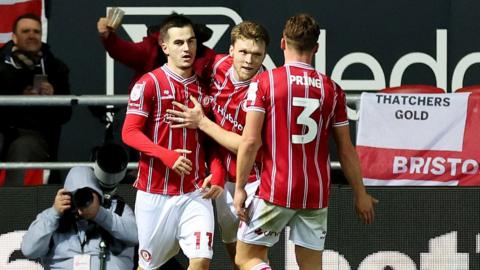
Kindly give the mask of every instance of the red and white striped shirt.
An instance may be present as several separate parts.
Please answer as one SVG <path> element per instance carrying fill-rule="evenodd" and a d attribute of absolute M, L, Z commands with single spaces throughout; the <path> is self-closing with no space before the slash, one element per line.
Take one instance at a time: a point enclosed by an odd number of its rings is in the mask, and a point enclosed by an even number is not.
<path fill-rule="evenodd" d="M 137 149 L 141 152 L 137 179 L 134 185 L 137 189 L 152 193 L 171 195 L 175 195 L 187 193 L 199 188 L 200 183 L 206 175 L 205 153 L 202 144 L 206 135 L 195 129 L 178 128 L 172 129 L 168 120 L 166 110 L 173 109 L 172 100 L 193 107 L 192 103 L 189 99 L 189 95 L 196 97 L 202 105 L 208 109 L 210 98 L 204 94 L 204 89 L 199 83 L 195 75 L 189 78 L 183 78 L 165 65 L 144 75 L 135 85 L 132 89 L 128 104 L 127 115 L 137 115 L 148 118 L 142 131 L 153 143 L 170 150 L 185 149 L 193 152 L 186 155 L 193 163 L 192 170 L 189 175 L 180 176 L 170 169 L 159 159 L 142 153 L 142 149 Z"/>
<path fill-rule="evenodd" d="M 233 59 L 230 55 L 217 55 L 213 66 L 212 77 L 212 82 L 210 86 L 210 95 L 213 99 L 212 106 L 212 110 L 214 121 L 224 129 L 241 135 L 245 124 L 246 114 L 246 101 L 247 91 L 251 80 L 241 81 L 236 80 L 234 76 Z M 236 155 L 223 147 L 219 147 L 220 156 L 227 171 L 227 181 L 236 182 Z M 261 162 L 257 161 L 254 165 L 249 177 L 249 182 L 260 179 Z M 264 71 L 263 67 L 260 67 L 259 73 Z M 261 160 L 258 155 L 257 160 Z"/>
<path fill-rule="evenodd" d="M 300 62 L 291 62 L 282 67 L 260 74 L 252 83 L 248 91 L 247 102 L 248 110 L 265 112 L 265 121 L 262 133 L 263 145 L 261 149 L 263 156 L 263 167 L 259 195 L 263 199 L 277 205 L 289 208 L 325 208 L 328 204 L 330 177 L 329 152 L 328 140 L 332 127 L 348 125 L 345 94 L 341 88 L 330 79 L 314 70 L 313 66 Z"/>

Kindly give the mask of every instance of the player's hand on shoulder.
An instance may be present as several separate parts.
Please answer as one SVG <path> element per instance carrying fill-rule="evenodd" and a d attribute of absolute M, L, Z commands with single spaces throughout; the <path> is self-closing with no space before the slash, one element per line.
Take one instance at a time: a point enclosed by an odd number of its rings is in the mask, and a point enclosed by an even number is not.
<path fill-rule="evenodd" d="M 355 206 L 356 212 L 360 219 L 361 219 L 363 223 L 368 224 L 369 224 L 373 223 L 375 214 L 374 208 L 376 203 L 380 202 L 378 200 L 367 193 L 363 193 L 363 194 L 356 197 L 355 198 Z"/>
<path fill-rule="evenodd" d="M 189 175 L 191 170 L 192 170 L 192 163 L 186 156 L 182 155 L 180 155 L 175 162 L 172 167 L 172 168 L 177 174 L 181 176 L 185 175 Z M 174 151 L 181 154 L 190 154 L 191 152 L 190 150 L 182 149 L 175 149 Z"/>
<path fill-rule="evenodd" d="M 216 199 L 222 194 L 223 190 L 223 189 L 221 186 L 217 185 L 213 185 L 211 184 L 212 174 L 211 174 L 205 178 L 202 187 L 202 192 L 204 193 L 202 197 L 202 198 L 207 199 Z"/>

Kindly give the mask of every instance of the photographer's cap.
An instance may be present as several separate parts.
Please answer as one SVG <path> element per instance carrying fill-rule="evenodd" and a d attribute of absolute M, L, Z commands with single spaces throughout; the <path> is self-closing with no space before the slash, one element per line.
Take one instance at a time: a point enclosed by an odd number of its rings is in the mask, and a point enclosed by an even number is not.
<path fill-rule="evenodd" d="M 78 166 L 70 169 L 66 177 L 64 188 L 70 192 L 75 193 L 79 189 L 83 188 L 88 187 L 94 190 L 103 197 L 103 193 L 95 176 L 91 167 L 83 166 Z"/>

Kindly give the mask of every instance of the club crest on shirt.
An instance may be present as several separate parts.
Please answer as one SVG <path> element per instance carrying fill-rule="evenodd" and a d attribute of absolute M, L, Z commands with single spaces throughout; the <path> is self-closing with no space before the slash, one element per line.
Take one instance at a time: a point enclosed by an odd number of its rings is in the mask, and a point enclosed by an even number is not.
<path fill-rule="evenodd" d="M 202 105 L 203 107 L 207 107 L 211 105 L 213 101 L 213 97 L 209 96 L 204 96 L 206 97 L 203 97 L 202 101 Z"/>
<path fill-rule="evenodd" d="M 152 258 L 151 254 L 147 251 L 142 249 L 140 252 L 140 254 L 142 258 L 145 262 L 150 262 Z"/>
<path fill-rule="evenodd" d="M 145 85 L 145 83 L 140 83 L 142 84 L 136 83 L 138 84 L 135 84 L 131 91 L 130 96 L 130 100 L 132 101 L 136 101 L 140 99 L 140 98 L 143 94 L 144 89 Z"/>

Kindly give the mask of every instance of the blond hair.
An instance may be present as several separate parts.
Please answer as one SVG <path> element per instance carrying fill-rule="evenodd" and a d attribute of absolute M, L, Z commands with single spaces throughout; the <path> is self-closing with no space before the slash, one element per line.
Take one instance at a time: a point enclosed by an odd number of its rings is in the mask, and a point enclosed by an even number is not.
<path fill-rule="evenodd" d="M 232 28 L 231 33 L 231 42 L 232 46 L 238 39 L 249 39 L 253 40 L 257 42 L 259 41 L 263 41 L 266 47 L 269 43 L 269 36 L 267 31 L 264 27 L 259 24 L 249 21 L 244 21 Z"/>

